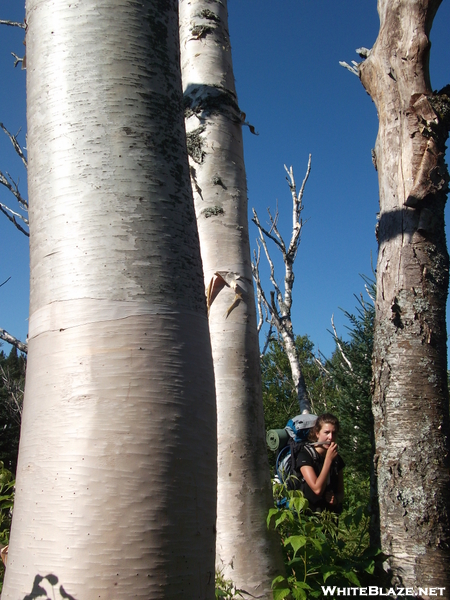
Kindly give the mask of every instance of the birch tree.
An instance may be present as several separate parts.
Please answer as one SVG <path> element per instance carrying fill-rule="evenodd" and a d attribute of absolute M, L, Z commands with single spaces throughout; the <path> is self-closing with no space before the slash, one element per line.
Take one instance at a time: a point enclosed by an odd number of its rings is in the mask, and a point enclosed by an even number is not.
<path fill-rule="evenodd" d="M 27 0 L 27 93 L 31 264 L 31 287 L 28 362 L 14 512 L 3 600 L 36 597 L 50 588 L 62 597 L 82 600 L 214 598 L 214 543 L 216 472 L 216 424 L 213 373 L 200 255 L 189 178 L 182 109 L 177 2 L 100 0 L 92 4 Z"/>
<path fill-rule="evenodd" d="M 300 189 L 298 193 L 292 166 L 288 170 L 285 165 L 288 184 L 291 192 L 292 200 L 292 228 L 291 237 L 287 245 L 278 228 L 278 207 L 274 217 L 268 208 L 269 222 L 269 228 L 262 226 L 255 208 L 253 211 L 253 221 L 258 229 L 259 237 L 252 267 L 257 290 L 259 314 L 259 329 L 261 329 L 264 319 L 270 324 L 266 347 L 272 331 L 276 330 L 282 342 L 289 361 L 293 381 L 301 413 L 309 413 L 311 409 L 310 401 L 295 341 L 295 336 L 292 324 L 292 295 L 295 275 L 293 268 L 301 237 L 303 223 L 301 218 L 303 194 L 311 169 L 311 155 L 308 162 L 307 170 Z M 285 271 L 284 276 L 284 288 L 283 291 L 277 281 L 274 262 L 269 251 L 267 240 L 271 240 L 282 256 Z M 270 273 L 270 279 L 273 289 L 270 293 L 270 301 L 265 290 L 260 275 L 260 268 L 261 248 L 263 249 L 269 265 Z"/>
<path fill-rule="evenodd" d="M 379 131 L 373 156 L 378 172 L 380 195 L 380 211 L 377 234 L 379 244 L 373 365 L 374 373 L 373 412 L 374 416 L 381 541 L 384 552 L 390 556 L 389 563 L 396 583 L 408 587 L 424 585 L 450 588 L 450 509 L 448 419 L 449 412 L 446 363 L 446 336 L 445 307 L 448 285 L 448 257 L 444 229 L 444 209 L 449 178 L 444 156 L 450 121 L 449 86 L 439 92 L 432 92 L 429 74 L 430 30 L 441 0 L 378 0 L 380 31 L 373 50 L 359 49 L 360 55 L 367 58 L 361 63 L 352 65 L 376 105 L 379 118 Z"/>
<path fill-rule="evenodd" d="M 243 156 L 242 123 L 245 117 L 238 107 L 232 64 L 226 1 L 180 0 L 181 60 L 190 169 L 204 271 L 215 373 L 218 420 L 218 467 L 217 568 L 239 588 L 256 597 L 269 598 L 271 581 L 283 569 L 279 544 L 267 530 L 265 522 L 268 510 L 273 504 L 265 439 L 257 330 L 248 230 L 246 180 Z"/>

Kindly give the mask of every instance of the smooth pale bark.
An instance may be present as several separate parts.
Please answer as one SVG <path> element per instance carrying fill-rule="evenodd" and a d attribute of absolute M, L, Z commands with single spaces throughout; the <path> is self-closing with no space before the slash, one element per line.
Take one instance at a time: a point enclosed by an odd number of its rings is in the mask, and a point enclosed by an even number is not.
<path fill-rule="evenodd" d="M 27 84 L 31 262 L 29 353 L 12 534 L 2 600 L 18 600 L 31 592 L 35 576 L 55 575 L 67 594 L 78 600 L 97 600 L 214 598 L 214 546 L 216 474 L 216 424 L 213 372 L 199 247 L 188 172 L 183 118 L 176 0 L 132 3 L 127 0 L 98 0 L 94 3 L 27 0 Z"/>
<path fill-rule="evenodd" d="M 239 588 L 261 598 L 271 598 L 271 580 L 283 570 L 279 541 L 266 528 L 267 511 L 273 504 L 265 439 L 256 317 L 248 232 L 246 180 L 243 156 L 242 127 L 243 116 L 238 107 L 233 75 L 227 18 L 227 3 L 202 0 L 180 0 L 181 59 L 190 167 L 206 286 L 208 290 L 209 318 L 215 373 L 218 420 L 218 471 L 217 568 Z"/>
<path fill-rule="evenodd" d="M 450 505 L 448 446 L 448 391 L 447 387 L 445 306 L 448 286 L 448 258 L 444 229 L 444 208 L 448 186 L 448 175 L 444 155 L 449 123 L 449 99 L 447 95 L 433 93 L 429 79 L 428 63 L 430 46 L 429 34 L 440 0 L 379 0 L 380 30 L 378 38 L 366 61 L 359 66 L 361 80 L 374 101 L 379 115 L 379 130 L 375 151 L 380 190 L 380 214 L 377 232 L 379 244 L 374 351 L 374 393 L 373 404 L 382 550 L 390 556 L 389 563 L 396 583 L 405 587 L 432 586 L 450 587 Z"/>

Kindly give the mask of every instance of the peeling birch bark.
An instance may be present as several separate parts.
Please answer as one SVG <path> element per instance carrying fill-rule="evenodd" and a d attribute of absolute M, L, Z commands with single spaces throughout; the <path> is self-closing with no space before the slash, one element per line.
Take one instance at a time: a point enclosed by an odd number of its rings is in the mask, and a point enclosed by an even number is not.
<path fill-rule="evenodd" d="M 36 575 L 56 581 L 76 600 L 214 599 L 214 573 L 216 466 L 216 422 L 213 372 L 201 262 L 189 178 L 182 109 L 177 2 L 99 0 L 94 3 L 63 3 L 51 0 L 27 0 L 27 79 L 31 265 L 31 289 L 28 363 L 14 513 L 2 600 L 29 597 Z"/>
<path fill-rule="evenodd" d="M 243 156 L 242 123 L 245 117 L 238 108 L 231 57 L 226 1 L 180 0 L 181 59 L 190 168 L 207 292 L 216 386 L 218 418 L 218 471 L 217 568 L 238 587 L 259 598 L 272 598 L 271 580 L 283 570 L 279 542 L 266 529 L 266 514 L 273 503 L 265 441 L 257 328 L 248 231 L 246 180 Z"/>
<path fill-rule="evenodd" d="M 444 229 L 444 209 L 449 178 L 444 156 L 450 122 L 449 115 L 450 101 L 446 93 L 433 93 L 429 80 L 428 63 L 430 47 L 429 32 L 441 0 L 378 0 L 380 31 L 373 49 L 359 68 L 362 83 L 376 104 L 379 117 L 379 131 L 375 149 L 380 189 L 380 216 L 377 232 L 379 244 L 374 351 L 374 412 L 381 541 L 383 551 L 390 556 L 389 563 L 396 583 L 405 587 L 445 585 L 450 590 L 450 509 L 448 395 L 446 361 L 447 356 L 445 310 L 448 285 L 448 257 Z M 438 106 L 446 106 L 446 111 L 440 111 Z"/>

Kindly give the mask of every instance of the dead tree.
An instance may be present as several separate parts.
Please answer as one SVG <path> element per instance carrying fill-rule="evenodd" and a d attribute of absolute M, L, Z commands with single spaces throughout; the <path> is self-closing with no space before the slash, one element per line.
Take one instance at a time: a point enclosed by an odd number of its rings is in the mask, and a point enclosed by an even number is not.
<path fill-rule="evenodd" d="M 294 384 L 301 413 L 310 413 L 311 406 L 296 347 L 291 315 L 294 278 L 294 262 L 298 251 L 303 223 L 301 218 L 303 193 L 311 170 L 311 156 L 310 154 L 306 173 L 299 192 L 297 190 L 292 165 L 289 170 L 285 165 L 288 184 L 291 192 L 293 207 L 293 223 L 291 236 L 288 246 L 284 240 L 278 228 L 278 207 L 274 216 L 268 208 L 269 222 L 268 229 L 262 225 L 254 208 L 252 220 L 258 228 L 259 236 L 252 266 L 254 280 L 256 285 L 259 316 L 259 322 L 258 326 L 260 331 L 264 320 L 271 326 L 265 344 L 265 349 L 274 328 L 282 342 L 290 364 Z M 275 274 L 275 267 L 267 245 L 268 240 L 272 241 L 281 253 L 285 267 L 284 284 L 284 290 L 279 286 Z M 261 248 L 263 249 L 270 268 L 270 280 L 273 288 L 270 292 L 270 301 L 268 298 L 261 281 L 259 268 L 261 255 Z"/>
<path fill-rule="evenodd" d="M 429 74 L 430 30 L 441 0 L 377 0 L 380 23 L 379 35 L 372 49 L 359 48 L 363 63 L 343 64 L 358 76 L 377 107 L 380 128 L 372 156 L 378 172 L 380 195 L 380 214 L 376 235 L 379 243 L 373 363 L 373 408 L 376 446 L 375 465 L 378 481 L 381 547 L 388 556 L 394 584 L 416 588 L 421 585 L 450 587 L 450 550 L 449 409 L 447 374 L 446 306 L 449 261 L 444 228 L 444 214 L 449 178 L 444 156 L 450 123 L 450 85 L 439 92 L 432 91 Z"/>

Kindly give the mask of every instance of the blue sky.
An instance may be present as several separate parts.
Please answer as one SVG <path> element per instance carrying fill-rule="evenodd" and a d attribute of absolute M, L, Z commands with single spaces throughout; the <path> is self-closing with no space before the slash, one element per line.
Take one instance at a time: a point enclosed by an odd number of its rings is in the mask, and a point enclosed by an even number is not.
<path fill-rule="evenodd" d="M 308 334 L 317 349 L 329 356 L 335 347 L 329 331 L 332 313 L 339 333 L 345 334 L 346 320 L 339 308 L 352 311 L 357 303 L 353 295 L 365 291 L 360 274 L 371 275 L 371 262 L 376 263 L 377 246 L 374 233 L 378 208 L 378 182 L 371 158 L 377 131 L 377 119 L 375 107 L 356 76 L 339 66 L 339 61 L 360 60 L 354 49 L 363 46 L 370 48 L 376 39 L 379 23 L 374 0 L 279 0 L 229 0 L 229 23 L 239 104 L 259 133 L 256 137 L 245 127 L 244 140 L 250 209 L 256 207 L 261 221 L 266 220 L 266 207 L 274 209 L 278 198 L 281 228 L 287 237 L 290 233 L 291 200 L 283 165 L 293 165 L 298 185 L 302 181 L 310 152 L 312 156 L 312 171 L 305 191 L 303 218 L 306 222 L 296 263 L 293 312 L 295 333 Z M 28 309 L 28 241 L 0 215 L 1 248 L 0 283 L 12 277 L 0 290 L 0 326 L 19 338 L 26 337 Z M 11 52 L 23 55 L 23 31 L 0 26 L 0 62 L 2 85 L 0 91 L 0 119 L 14 134 L 22 127 L 21 141 L 25 143 L 25 73 L 14 67 Z M 438 90 L 450 81 L 450 2 L 444 1 L 436 17 L 432 32 L 431 77 L 433 88 Z M 9 172 L 25 186 L 25 174 L 6 139 L 0 138 L 0 170 Z M 23 9 L 21 0 L 1 0 L 0 19 L 23 20 Z M 11 203 L 7 194 L 0 188 L 0 202 Z M 250 233 L 252 247 L 258 233 L 252 223 Z"/>

